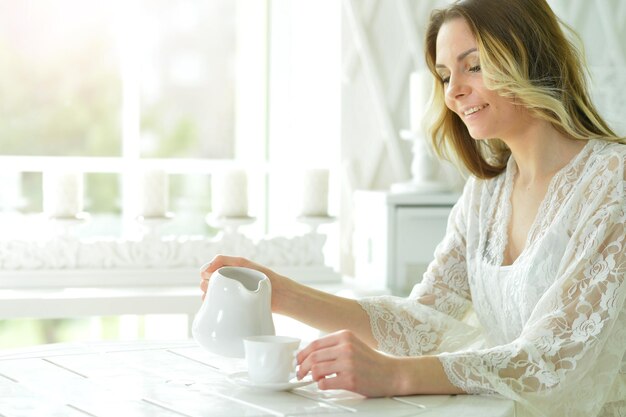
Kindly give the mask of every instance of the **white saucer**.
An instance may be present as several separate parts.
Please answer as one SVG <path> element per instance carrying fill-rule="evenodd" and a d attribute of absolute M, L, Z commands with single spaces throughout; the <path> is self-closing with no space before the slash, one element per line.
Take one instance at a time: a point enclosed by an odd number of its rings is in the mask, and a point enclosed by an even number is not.
<path fill-rule="evenodd" d="M 274 391 L 285 391 L 308 385 L 315 382 L 309 378 L 301 380 L 292 379 L 291 381 L 282 383 L 256 383 L 249 380 L 248 373 L 244 371 L 245 372 L 238 372 L 228 375 L 228 378 L 235 383 L 239 385 L 251 388 Z"/>

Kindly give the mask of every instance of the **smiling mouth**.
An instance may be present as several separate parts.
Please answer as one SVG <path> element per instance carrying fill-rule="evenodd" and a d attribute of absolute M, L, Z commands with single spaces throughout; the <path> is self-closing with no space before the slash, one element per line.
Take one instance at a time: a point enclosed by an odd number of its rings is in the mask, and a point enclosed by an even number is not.
<path fill-rule="evenodd" d="M 485 105 L 477 106 L 473 107 L 467 110 L 463 113 L 465 117 L 473 114 L 489 106 L 487 105 L 489 104 L 483 104 Z"/>

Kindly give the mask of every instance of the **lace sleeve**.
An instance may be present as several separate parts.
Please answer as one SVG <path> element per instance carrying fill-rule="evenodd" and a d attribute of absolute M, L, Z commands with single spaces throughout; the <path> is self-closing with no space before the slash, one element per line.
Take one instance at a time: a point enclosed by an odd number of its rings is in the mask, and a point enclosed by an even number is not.
<path fill-rule="evenodd" d="M 388 296 L 370 297 L 359 300 L 360 305 L 369 315 L 372 333 L 378 344 L 378 349 L 394 355 L 418 355 L 458 349 L 475 341 L 480 334 L 478 330 L 469 326 L 461 321 L 471 305 L 471 299 L 467 276 L 466 250 L 465 239 L 466 206 L 473 180 L 469 180 L 463 195 L 450 213 L 445 238 L 436 248 L 434 261 L 430 263 L 421 283 L 416 285 L 408 298 Z"/>
<path fill-rule="evenodd" d="M 617 393 L 611 391 L 622 378 L 619 373 L 626 350 L 626 205 L 625 193 L 626 180 L 622 180 L 624 162 L 612 160 L 607 162 L 607 169 L 615 175 L 616 164 L 620 174 L 607 182 L 607 175 L 601 175 L 589 180 L 589 186 L 581 196 L 579 207 L 574 214 L 580 218 L 568 243 L 554 283 L 539 300 L 519 337 L 509 344 L 488 349 L 439 354 L 439 358 L 451 382 L 468 393 L 497 393 L 518 401 L 538 415 L 596 416 L 607 401 L 626 400 L 624 391 Z M 609 398 L 618 394 L 621 398 Z"/>

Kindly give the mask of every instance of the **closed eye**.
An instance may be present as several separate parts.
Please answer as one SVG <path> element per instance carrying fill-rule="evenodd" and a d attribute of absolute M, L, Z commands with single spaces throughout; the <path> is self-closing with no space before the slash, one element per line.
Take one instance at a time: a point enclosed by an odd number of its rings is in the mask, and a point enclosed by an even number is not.
<path fill-rule="evenodd" d="M 469 68 L 470 73 L 471 72 L 475 72 L 473 73 L 479 72 L 481 71 L 481 67 L 480 65 L 476 65 Z"/>

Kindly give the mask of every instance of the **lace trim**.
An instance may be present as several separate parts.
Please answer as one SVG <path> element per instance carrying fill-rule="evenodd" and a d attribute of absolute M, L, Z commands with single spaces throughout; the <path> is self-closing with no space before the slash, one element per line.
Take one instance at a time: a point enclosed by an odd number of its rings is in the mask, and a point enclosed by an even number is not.
<path fill-rule="evenodd" d="M 401 356 L 417 356 L 433 352 L 439 346 L 439 336 L 431 324 L 424 322 L 420 322 L 416 319 L 409 318 L 393 312 L 380 306 L 380 299 L 374 302 L 370 299 L 364 299 L 358 301 L 360 305 L 366 312 L 370 319 L 372 334 L 377 342 L 379 350 L 383 351 L 390 354 Z"/>
<path fill-rule="evenodd" d="M 556 211 L 567 205 L 567 201 L 572 196 L 571 191 L 575 186 L 577 181 L 580 177 L 578 174 L 582 167 L 588 160 L 588 155 L 599 150 L 606 145 L 601 142 L 591 139 L 575 157 L 555 174 L 551 180 L 545 197 L 540 204 L 536 217 L 528 233 L 525 245 L 529 247 L 544 234 L 546 230 L 556 215 Z"/>
<path fill-rule="evenodd" d="M 534 242 L 541 238 L 549 226 L 555 215 L 548 215 L 550 211 L 565 205 L 571 189 L 575 186 L 576 174 L 581 164 L 591 152 L 599 150 L 607 145 L 592 139 L 588 142 L 579 153 L 554 175 L 549 184 L 546 195 L 540 204 L 536 215 L 527 235 L 524 248 L 517 258 L 513 263 L 514 264 L 525 255 Z M 500 198 L 491 198 L 492 204 L 487 213 L 487 218 L 492 220 L 488 225 L 489 234 L 491 238 L 485 244 L 485 253 L 490 253 L 489 262 L 497 266 L 502 265 L 507 244 L 509 240 L 509 226 L 511 221 L 512 209 L 511 204 L 495 204 L 503 201 L 510 202 L 515 178 L 518 173 L 517 165 L 512 156 L 508 160 L 506 173 L 503 180 L 498 181 L 497 191 Z"/>
<path fill-rule="evenodd" d="M 383 296 L 360 299 L 358 303 L 369 316 L 372 335 L 378 344 L 378 349 L 387 353 L 400 356 L 415 356 L 438 353 L 442 351 L 455 351 L 463 348 L 481 339 L 482 335 L 479 329 L 469 325 L 429 306 L 421 304 L 417 299 L 401 300 L 396 297 Z M 456 310 L 461 310 L 465 313 L 469 307 L 469 301 L 455 295 L 448 295 L 454 300 L 450 303 L 455 305 Z"/>
<path fill-rule="evenodd" d="M 485 394 L 488 395 L 493 395 L 498 393 L 496 391 L 485 388 L 482 384 L 475 383 L 470 379 L 466 379 L 466 376 L 459 375 L 455 368 L 455 360 L 443 355 L 436 355 L 443 368 L 449 381 L 456 387 L 462 390 L 468 394 L 477 395 Z"/>

